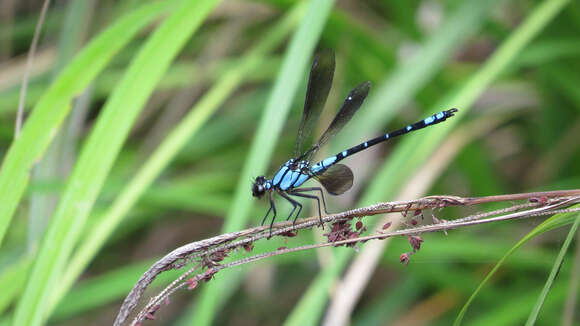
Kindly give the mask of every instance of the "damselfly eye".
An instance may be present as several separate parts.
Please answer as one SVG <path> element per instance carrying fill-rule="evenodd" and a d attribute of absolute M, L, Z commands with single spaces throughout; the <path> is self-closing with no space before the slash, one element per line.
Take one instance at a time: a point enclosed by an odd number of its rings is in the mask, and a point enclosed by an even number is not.
<path fill-rule="evenodd" d="M 265 193 L 265 189 L 264 185 L 266 181 L 266 178 L 263 176 L 258 176 L 252 186 L 252 195 L 255 197 L 261 197 Z"/>

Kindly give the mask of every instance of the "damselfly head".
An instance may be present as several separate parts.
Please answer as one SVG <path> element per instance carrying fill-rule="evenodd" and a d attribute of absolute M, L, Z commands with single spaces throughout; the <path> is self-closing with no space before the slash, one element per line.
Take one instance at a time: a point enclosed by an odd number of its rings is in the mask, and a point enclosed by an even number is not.
<path fill-rule="evenodd" d="M 267 179 L 263 176 L 257 176 L 252 186 L 252 195 L 259 198 L 263 196 L 266 190 L 265 183 L 266 185 Z"/>

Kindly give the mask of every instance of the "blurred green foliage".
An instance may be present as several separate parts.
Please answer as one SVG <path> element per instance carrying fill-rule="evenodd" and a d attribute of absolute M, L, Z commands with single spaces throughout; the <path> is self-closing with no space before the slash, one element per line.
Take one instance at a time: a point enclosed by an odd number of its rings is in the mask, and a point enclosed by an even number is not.
<path fill-rule="evenodd" d="M 434 182 L 425 180 L 428 191 L 415 193 L 472 196 L 576 188 L 580 180 L 580 2 L 559 0 L 467 1 L 442 0 L 404 1 L 208 1 L 176 0 L 160 2 L 78 0 L 53 4 L 48 10 L 25 101 L 27 123 L 18 141 L 14 143 L 14 123 L 26 58 L 42 2 L 8 0 L 0 22 L 0 138 L 3 163 L 0 173 L 0 232 L 0 283 L 0 324 L 37 325 L 111 324 L 125 295 L 152 262 L 178 246 L 259 223 L 266 206 L 250 197 L 250 177 L 271 173 L 291 155 L 304 96 L 308 68 L 317 49 L 333 48 L 338 59 L 335 80 L 318 132 L 324 128 L 349 90 L 366 79 L 374 84 L 368 99 L 353 120 L 323 152 L 331 153 L 445 108 L 459 107 L 458 119 L 358 155 L 347 162 L 355 173 L 355 186 L 346 195 L 330 199 L 331 211 L 397 199 L 417 171 L 438 170 Z M 352 325 L 449 325 L 495 263 L 544 219 L 520 221 L 424 235 L 425 244 L 406 267 L 398 263 L 399 254 L 410 250 L 406 239 L 391 240 L 351 317 Z M 215 279 L 192 292 L 180 291 L 157 313 L 156 325 L 233 325 L 321 324 L 330 299 L 333 285 L 356 253 L 350 248 L 339 248 L 283 256 L 217 274 Z M 469 325 L 520 325 L 528 318 L 566 237 L 566 229 L 559 228 L 539 236 L 509 257 L 473 302 L 463 321 Z M 538 326 L 560 324 L 570 281 L 576 237 L 535 321 Z M 318 230 L 290 240 L 275 239 L 256 245 L 255 253 L 322 241 Z M 455 136 L 465 140 L 439 171 L 432 156 Z M 466 208 L 433 212 L 440 218 L 457 218 L 474 212 Z M 179 275 L 172 271 L 159 277 L 146 297 Z M 376 218 L 364 220 L 370 226 Z"/>

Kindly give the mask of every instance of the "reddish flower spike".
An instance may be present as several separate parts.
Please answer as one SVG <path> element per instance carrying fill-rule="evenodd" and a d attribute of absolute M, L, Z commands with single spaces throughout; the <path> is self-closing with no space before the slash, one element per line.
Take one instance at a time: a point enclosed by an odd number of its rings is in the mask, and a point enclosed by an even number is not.
<path fill-rule="evenodd" d="M 160 305 L 158 304 L 154 306 L 148 311 L 149 312 L 145 315 L 145 319 L 150 320 L 155 320 L 155 316 L 154 315 L 160 307 Z"/>
<path fill-rule="evenodd" d="M 203 278 L 206 282 L 208 282 L 212 279 L 213 275 L 217 273 L 217 270 L 213 268 L 211 268 L 207 270 L 206 271 Z"/>
<path fill-rule="evenodd" d="M 415 251 L 420 250 L 421 244 L 421 243 L 425 241 L 419 236 L 409 236 L 408 239 L 412 247 Z"/>
<path fill-rule="evenodd" d="M 410 259 L 410 255 L 408 253 L 404 253 L 400 255 L 400 263 L 405 263 L 403 264 L 408 265 Z"/>
<path fill-rule="evenodd" d="M 191 290 L 195 289 L 198 285 L 198 281 L 193 278 L 191 278 L 187 280 L 188 288 L 190 290 Z"/>
<path fill-rule="evenodd" d="M 244 244 L 243 247 L 248 253 L 252 251 L 254 247 L 253 243 L 247 243 L 249 244 Z"/>

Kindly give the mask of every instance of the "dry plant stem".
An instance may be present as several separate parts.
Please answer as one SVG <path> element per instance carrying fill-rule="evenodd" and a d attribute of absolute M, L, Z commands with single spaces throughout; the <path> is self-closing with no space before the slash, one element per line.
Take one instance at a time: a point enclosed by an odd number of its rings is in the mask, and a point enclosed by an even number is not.
<path fill-rule="evenodd" d="M 152 308 L 158 305 L 166 300 L 175 292 L 186 285 L 187 285 L 187 282 L 183 282 L 184 279 L 201 266 L 197 264 L 179 277 L 170 284 L 161 292 L 155 297 L 151 298 L 147 306 L 145 306 L 149 309 L 143 309 L 137 316 L 134 320 L 131 325 L 138 325 L 142 321 L 146 319 L 147 315 Z M 201 280 L 201 274 L 194 276 L 197 278 L 199 277 Z M 117 325 L 117 320 L 114 324 Z"/>
<path fill-rule="evenodd" d="M 212 275 L 223 269 L 229 268 L 258 261 L 267 258 L 284 254 L 296 252 L 316 249 L 324 247 L 345 245 L 377 239 L 382 240 L 396 236 L 403 236 L 414 235 L 426 232 L 434 232 L 445 230 L 453 229 L 465 226 L 495 222 L 505 220 L 528 218 L 543 215 L 549 215 L 564 212 L 573 212 L 580 211 L 580 208 L 562 209 L 556 209 L 556 208 L 574 204 L 580 202 L 580 195 L 549 205 L 530 210 L 482 220 L 477 220 L 472 217 L 431 225 L 390 232 L 375 234 L 363 237 L 327 243 L 308 245 L 293 248 L 279 249 L 273 252 L 269 252 L 244 258 L 217 266 L 212 267 Z M 152 299 L 146 307 L 142 309 L 133 321 L 131 325 L 137 325 L 144 320 L 149 313 L 155 311 L 160 307 L 162 302 L 167 299 L 170 295 L 187 284 L 186 281 L 176 286 L 177 280 L 169 286 L 159 295 Z M 194 278 L 196 282 L 205 278 L 206 273 L 199 273 Z M 191 269 L 183 275 L 189 275 L 195 269 Z M 178 279 L 182 280 L 186 277 L 183 276 Z"/>
<path fill-rule="evenodd" d="M 212 267 L 217 271 L 226 268 L 252 262 L 276 255 L 331 246 L 337 246 L 375 239 L 384 239 L 395 236 L 412 235 L 425 232 L 443 231 L 465 226 L 534 216 L 551 214 L 564 207 L 580 201 L 580 189 L 570 190 L 481 197 L 435 196 L 426 197 L 416 200 L 382 203 L 322 217 L 324 223 L 330 223 L 352 219 L 356 217 L 372 216 L 380 214 L 442 208 L 452 206 L 468 206 L 485 203 L 528 199 L 529 203 L 508 208 L 436 224 L 377 234 L 346 240 L 328 243 L 308 245 L 289 249 L 283 249 Z M 207 256 L 221 250 L 227 251 L 247 245 L 269 236 L 269 228 L 261 226 L 221 235 L 186 245 L 176 249 L 151 266 L 142 276 L 124 301 L 116 320 L 115 325 L 122 325 L 137 304 L 145 290 L 158 274 L 167 270 L 181 268 L 196 257 Z M 313 227 L 318 225 L 320 219 L 316 216 L 304 220 L 293 226 L 291 222 L 282 222 L 275 225 L 271 236 L 287 234 L 294 231 Z M 533 207 L 537 208 L 509 214 L 483 219 L 482 218 Z M 154 300 L 144 309 L 145 313 L 152 307 L 160 303 Z M 163 292 L 172 293 L 171 286 Z"/>
<path fill-rule="evenodd" d="M 19 98 L 19 103 L 17 113 L 15 129 L 15 140 L 18 136 L 22 125 L 24 111 L 24 106 L 30 72 L 32 68 L 32 63 L 35 55 L 39 37 L 42 27 L 50 2 L 50 0 L 44 0 L 39 19 L 36 26 L 35 31 L 31 45 L 30 51 L 28 53 L 26 67 L 22 81 L 20 93 Z"/>

